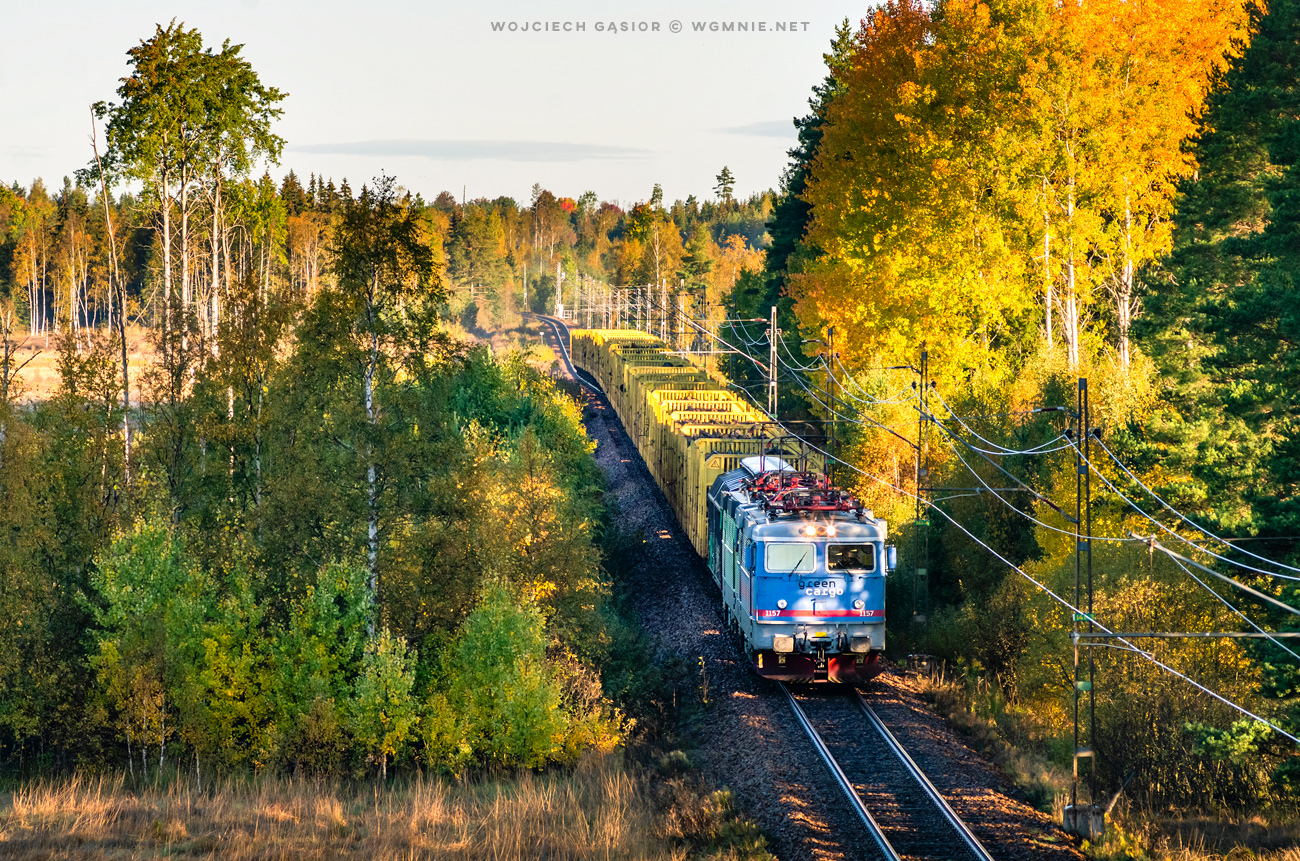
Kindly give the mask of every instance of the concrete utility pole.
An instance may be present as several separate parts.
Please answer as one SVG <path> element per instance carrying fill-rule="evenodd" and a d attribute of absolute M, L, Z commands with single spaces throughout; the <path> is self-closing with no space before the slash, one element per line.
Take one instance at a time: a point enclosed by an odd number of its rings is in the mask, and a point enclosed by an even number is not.
<path fill-rule="evenodd" d="M 771 305 L 769 331 L 769 371 L 768 394 L 768 412 L 773 420 L 779 420 L 777 413 L 777 340 L 778 336 L 777 323 L 777 307 Z"/>
<path fill-rule="evenodd" d="M 928 509 L 926 503 L 933 490 L 929 472 L 928 447 L 929 437 L 928 391 L 929 383 L 928 351 L 922 349 L 920 358 L 918 398 L 920 407 L 918 414 L 918 432 L 916 454 L 916 498 L 914 539 L 913 620 L 914 625 L 926 625 L 928 621 L 929 590 L 928 585 L 929 531 Z"/>
<path fill-rule="evenodd" d="M 835 326 L 827 328 L 827 382 L 829 417 L 829 443 L 827 451 L 830 456 L 826 459 L 828 480 L 833 484 L 834 477 L 835 435 L 836 416 L 835 411 L 835 389 L 834 364 L 836 356 L 834 348 L 834 338 Z"/>
<path fill-rule="evenodd" d="M 555 316 L 560 319 L 564 319 L 564 309 L 562 301 L 562 279 L 563 275 L 560 261 L 556 262 L 556 309 Z"/>
<path fill-rule="evenodd" d="M 683 306 L 683 298 L 685 291 L 685 278 L 679 278 L 679 289 L 676 296 L 677 317 L 673 322 L 673 330 L 678 333 L 685 332 L 685 327 L 683 324 L 685 318 L 682 312 Z M 682 334 L 677 334 L 674 339 L 676 349 L 684 349 L 686 345 L 685 336 Z"/>
<path fill-rule="evenodd" d="M 660 283 L 660 339 L 666 346 L 667 342 L 668 310 L 667 299 L 668 295 L 667 290 L 667 282 L 666 278 L 661 278 Z"/>
<path fill-rule="evenodd" d="M 1075 434 L 1076 474 L 1076 506 L 1074 519 L 1076 543 L 1074 604 L 1077 609 L 1072 615 L 1074 684 L 1073 699 L 1074 737 L 1073 780 L 1070 805 L 1064 810 L 1063 825 L 1067 832 L 1095 841 L 1104 831 L 1105 813 L 1096 800 L 1096 730 L 1094 694 L 1095 666 L 1092 644 L 1089 640 L 1086 679 L 1079 646 L 1081 633 L 1096 634 L 1093 600 L 1090 471 L 1090 442 L 1093 430 L 1090 426 L 1090 408 L 1087 378 L 1078 378 Z M 1088 760 L 1089 797 L 1087 806 L 1079 804 L 1080 760 Z M 1087 744 L 1083 743 L 1082 722 L 1087 724 Z M 1086 716 L 1081 722 L 1081 704 L 1086 698 Z M 1080 631 L 1083 625 L 1087 626 L 1087 632 Z"/>

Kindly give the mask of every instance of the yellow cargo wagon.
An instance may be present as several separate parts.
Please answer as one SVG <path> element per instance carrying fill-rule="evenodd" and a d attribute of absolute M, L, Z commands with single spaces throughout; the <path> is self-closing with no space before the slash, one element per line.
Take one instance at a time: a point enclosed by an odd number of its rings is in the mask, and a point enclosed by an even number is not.
<path fill-rule="evenodd" d="M 575 330 L 571 334 L 573 361 L 598 381 L 696 551 L 708 564 L 734 629 L 739 632 L 757 674 L 790 681 L 864 681 L 878 672 L 878 657 L 884 646 L 883 575 L 895 558 L 884 524 L 846 493 L 828 484 L 823 457 L 736 393 L 727 381 L 685 361 L 645 332 Z M 840 545 L 870 548 L 873 569 L 839 577 L 844 587 L 829 598 L 793 580 L 794 569 L 770 572 L 766 554 L 791 545 L 823 548 L 794 561 L 825 566 L 831 580 L 831 551 L 844 552 Z M 794 486 L 820 489 L 809 505 L 769 509 L 775 490 L 787 478 Z"/>
<path fill-rule="evenodd" d="M 744 456 L 785 453 L 784 432 L 757 409 L 699 367 L 667 351 L 664 344 L 649 334 L 625 330 L 572 330 L 570 351 L 574 364 L 596 379 L 695 548 L 703 555 L 707 551 L 706 497 L 713 480 L 735 467 Z"/>

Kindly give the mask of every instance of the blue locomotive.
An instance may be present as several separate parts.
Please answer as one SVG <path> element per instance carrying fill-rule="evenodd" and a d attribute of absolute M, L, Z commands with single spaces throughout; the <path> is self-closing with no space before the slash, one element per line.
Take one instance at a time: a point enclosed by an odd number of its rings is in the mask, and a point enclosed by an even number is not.
<path fill-rule="evenodd" d="M 894 566 L 894 549 L 886 546 L 887 528 L 849 494 L 832 486 L 824 475 L 805 468 L 820 458 L 778 424 L 735 394 L 729 385 L 692 363 L 649 334 L 621 329 L 571 331 L 571 360 L 599 384 L 696 551 L 705 559 L 722 595 L 727 621 L 760 676 L 798 682 L 862 682 L 879 673 L 878 658 L 885 645 L 885 577 Z M 797 470 L 782 454 L 801 464 Z"/>
<path fill-rule="evenodd" d="M 885 574 L 895 566 L 895 548 L 886 545 L 887 527 L 847 493 L 832 486 L 824 475 L 797 470 L 781 458 L 770 454 L 741 458 L 739 467 L 722 474 L 713 483 L 707 495 L 708 566 L 720 590 L 729 628 L 738 634 L 755 671 L 763 677 L 792 682 L 864 682 L 879 673 L 878 658 L 885 645 Z"/>

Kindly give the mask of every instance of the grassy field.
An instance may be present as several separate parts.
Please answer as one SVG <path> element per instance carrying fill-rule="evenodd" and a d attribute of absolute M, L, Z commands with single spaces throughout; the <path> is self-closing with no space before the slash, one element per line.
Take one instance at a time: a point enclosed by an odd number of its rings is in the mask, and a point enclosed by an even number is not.
<path fill-rule="evenodd" d="M 222 780 L 200 787 L 183 776 L 164 785 L 133 786 L 122 776 L 35 781 L 0 797 L 0 857 L 55 859 L 217 858 L 233 861 L 260 859 L 495 859 L 613 859 L 768 858 L 756 833 L 737 822 L 725 794 L 702 794 L 680 779 L 662 780 L 622 766 L 616 757 L 592 758 L 570 772 L 460 783 L 414 777 L 387 787 L 268 777 Z"/>
<path fill-rule="evenodd" d="M 446 329 L 454 338 L 472 343 L 488 343 L 498 355 L 518 350 L 525 353 L 530 364 L 544 371 L 558 368 L 558 356 L 541 342 L 542 324 L 513 315 L 507 323 L 500 324 L 484 319 L 489 328 L 466 329 L 454 321 L 447 322 Z M 16 366 L 21 367 L 19 402 L 30 404 L 50 399 L 60 386 L 58 341 L 56 337 L 37 336 L 18 339 L 14 358 Z M 149 330 L 143 327 L 130 327 L 127 332 L 133 405 L 142 401 L 141 384 L 144 370 L 156 361 L 155 347 L 149 340 Z"/>
<path fill-rule="evenodd" d="M 49 399 L 57 392 L 60 382 L 58 364 L 59 352 L 57 339 L 53 336 L 27 337 L 18 342 L 14 363 L 22 368 L 18 375 L 21 382 L 20 402 L 32 403 Z M 130 327 L 127 331 L 128 353 L 131 375 L 132 403 L 139 403 L 142 393 L 140 385 L 144 369 L 155 361 L 154 345 L 148 341 L 148 330 L 143 327 Z"/>

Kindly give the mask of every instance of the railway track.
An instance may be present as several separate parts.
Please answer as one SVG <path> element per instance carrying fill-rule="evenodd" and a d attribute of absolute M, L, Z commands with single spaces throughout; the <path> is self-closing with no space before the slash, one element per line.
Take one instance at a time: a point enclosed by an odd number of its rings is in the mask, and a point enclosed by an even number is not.
<path fill-rule="evenodd" d="M 874 843 L 879 857 L 891 861 L 907 859 L 941 859 L 945 861 L 992 861 L 991 856 L 963 821 L 959 818 L 857 690 L 820 689 L 815 691 L 786 685 L 781 686 L 793 710 Z"/>
<path fill-rule="evenodd" d="M 721 725 L 704 743 L 718 745 L 718 759 L 727 763 L 722 782 L 750 779 L 765 788 L 741 794 L 782 857 L 801 858 L 839 857 L 881 859 L 991 861 L 989 853 L 933 787 L 856 691 L 842 687 L 837 690 L 786 689 L 793 715 L 768 697 L 742 697 L 731 702 L 738 714 L 714 714 Z M 968 760 L 944 764 L 955 739 L 933 739 L 942 752 L 917 753 L 948 791 L 959 792 L 962 812 L 979 820 L 981 830 L 1002 859 L 1083 861 L 1083 857 L 1064 841 L 1045 835 L 1053 826 L 1030 809 L 1014 810 L 989 778 L 977 777 L 972 785 Z M 691 635 L 680 627 L 685 616 L 696 620 L 690 631 L 708 629 L 710 623 L 690 614 L 705 611 L 688 600 L 699 583 L 693 582 L 679 590 L 681 601 L 665 611 L 658 603 L 644 608 L 651 628 L 677 640 Z M 554 349 L 564 372 L 603 401 L 599 387 L 573 364 L 568 352 L 568 325 L 549 315 L 526 314 L 544 324 L 545 341 Z M 828 770 L 809 760 L 775 767 L 769 777 L 754 777 L 798 747 L 797 724 L 813 735 Z M 649 475 L 623 481 L 638 486 L 622 504 L 630 511 L 641 509 L 654 487 Z M 774 731 L 769 739 L 754 739 L 754 746 L 736 749 L 736 736 L 768 721 Z M 616 446 L 605 448 L 606 470 L 631 470 L 629 459 L 639 459 Z M 676 571 L 686 563 L 671 554 L 667 541 L 647 545 L 675 560 L 667 565 Z M 710 643 L 694 640 L 685 650 L 692 655 L 709 651 Z M 791 807 L 783 798 L 797 798 L 817 811 L 809 818 L 806 806 Z M 907 721 L 905 713 L 882 702 L 881 709 L 897 712 L 890 720 Z M 836 803 L 836 788 L 851 801 L 847 807 Z M 608 412 L 604 414 L 612 432 L 619 420 Z M 744 689 L 747 679 L 735 679 L 736 689 Z M 710 666 L 723 675 L 727 663 Z"/>
<path fill-rule="evenodd" d="M 556 340 L 559 355 L 570 377 L 589 390 L 598 393 L 598 389 L 583 371 L 579 370 L 572 362 L 568 346 L 569 333 L 567 324 L 557 318 L 525 311 L 522 316 L 535 319 L 547 325 L 551 330 Z"/>

